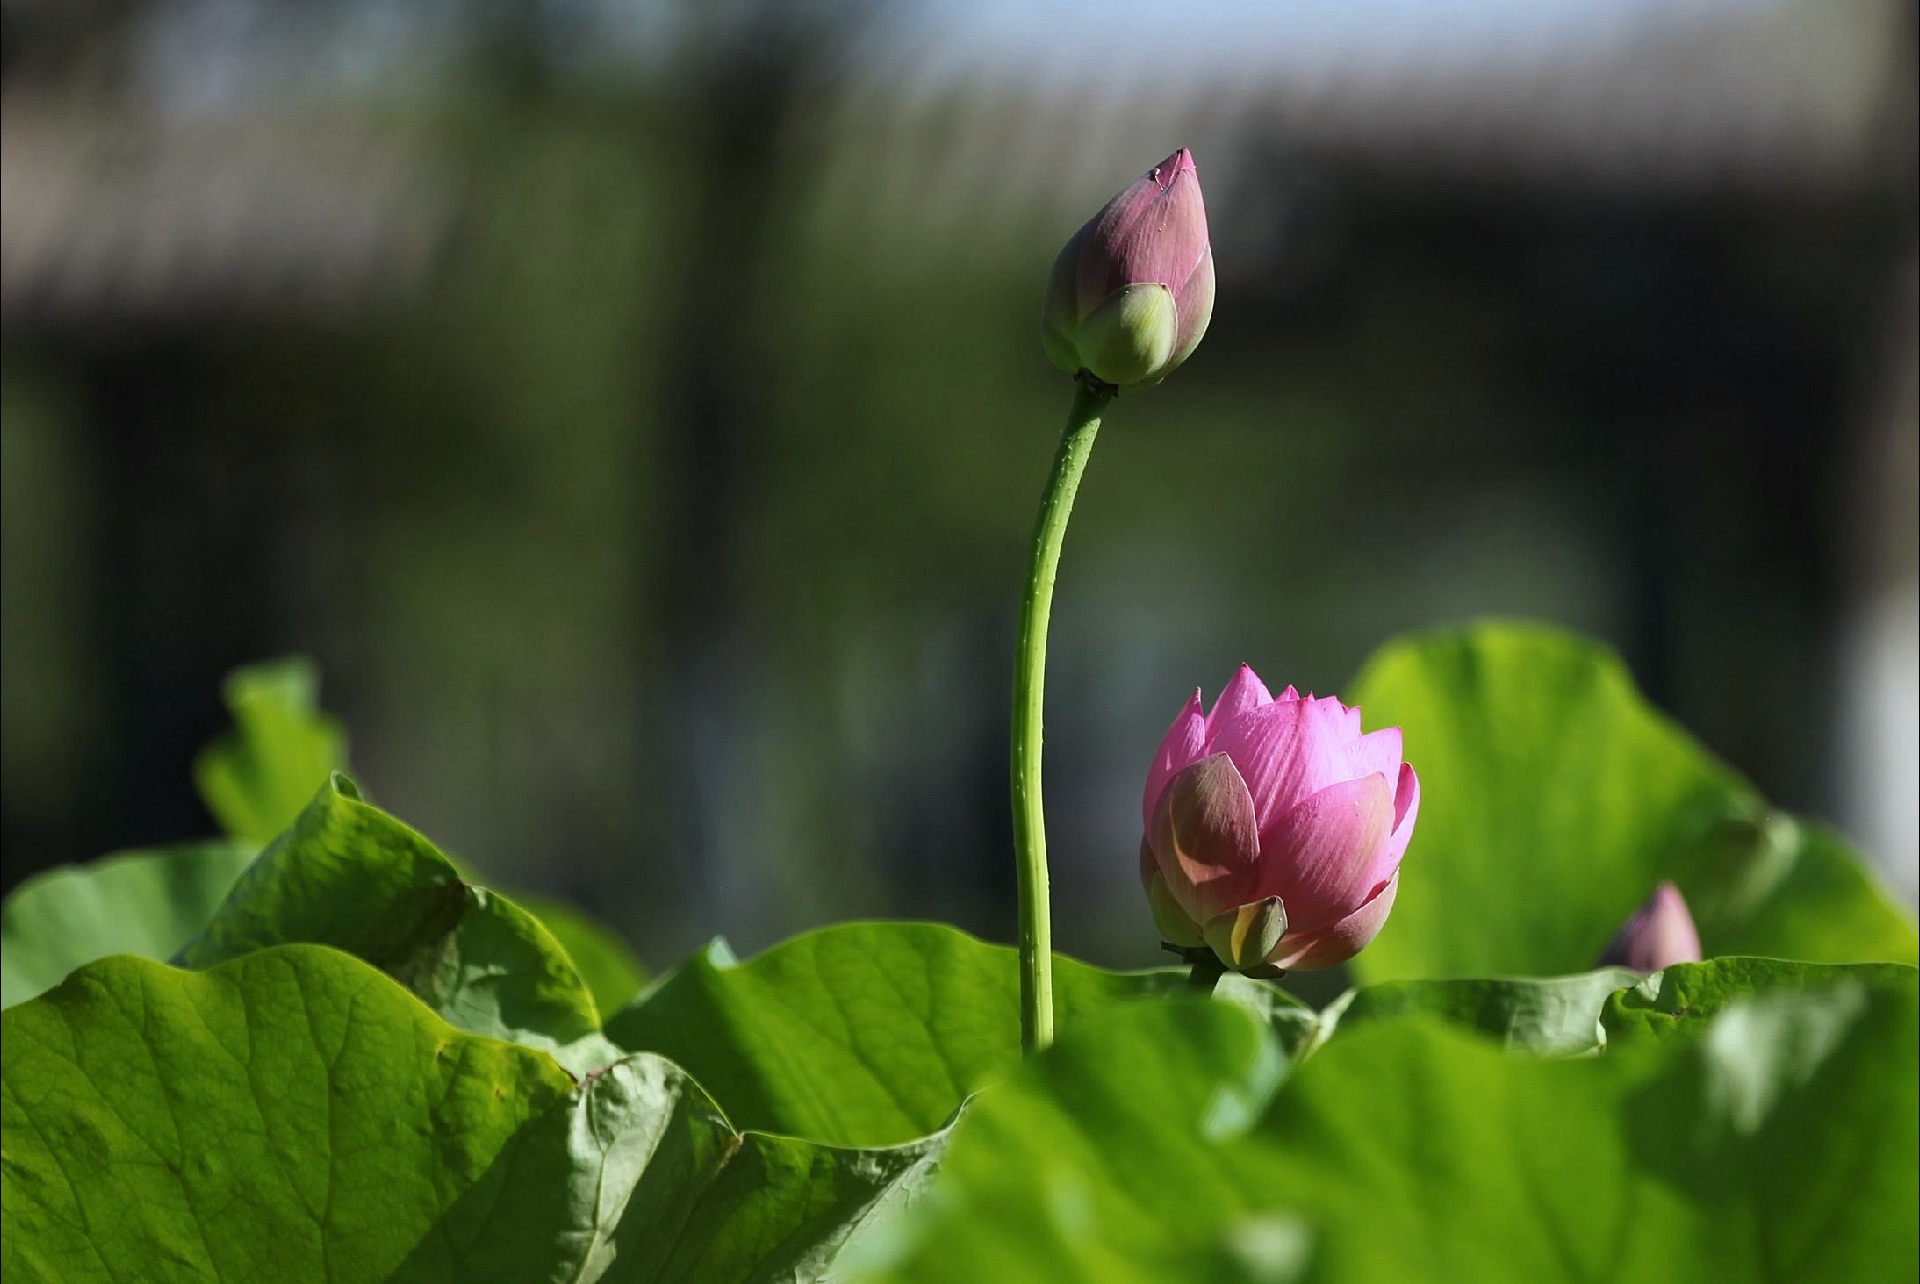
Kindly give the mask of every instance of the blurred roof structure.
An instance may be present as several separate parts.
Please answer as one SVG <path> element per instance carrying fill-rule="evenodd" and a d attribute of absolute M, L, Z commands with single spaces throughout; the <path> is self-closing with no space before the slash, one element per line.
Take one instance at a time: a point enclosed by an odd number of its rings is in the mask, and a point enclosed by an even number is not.
<path fill-rule="evenodd" d="M 958 234 L 1034 218 L 1052 227 L 1095 204 L 1148 158 L 1188 143 L 1199 153 L 1217 207 L 1232 209 L 1240 180 L 1258 183 L 1281 155 L 1322 156 L 1396 176 L 1542 184 L 1624 194 L 1835 195 L 1912 182 L 1914 10 L 1911 0 L 1699 0 L 1692 4 L 1551 5 L 1554 14 L 1502 3 L 1411 5 L 1327 32 L 1327 12 L 1301 1 L 1259 9 L 1258 32 L 1234 44 L 1251 14 L 1192 12 L 1184 45 L 1127 38 L 1121 3 L 1111 47 L 1056 41 L 994 45 L 990 18 L 970 46 L 934 28 L 866 43 L 833 91 L 819 176 L 820 214 L 877 232 L 909 228 L 917 250 L 942 225 Z M 401 294 L 420 282 L 451 233 L 459 202 L 415 151 L 372 129 L 362 107 L 293 112 L 237 100 L 163 111 L 46 88 L 8 92 L 0 132 L 0 312 L 8 318 L 155 317 L 183 311 L 324 311 Z M 199 75 L 177 46 L 146 33 L 147 44 L 166 51 L 144 79 Z M 149 87 L 162 104 L 181 96 L 158 84 Z M 209 56 L 245 58 L 245 42 Z M 284 38 L 264 60 L 285 59 Z"/>
<path fill-rule="evenodd" d="M 0 126 L 0 316 L 50 320 L 105 317 L 147 319 L 204 312 L 326 314 L 401 294 L 422 281 L 448 231 L 453 204 L 418 158 L 345 115 L 170 121 L 130 117 L 124 110 L 8 100 Z"/>
<path fill-rule="evenodd" d="M 905 198 L 948 210 L 956 226 L 1039 199 L 1068 211 L 1081 209 L 1150 157 L 1188 143 L 1202 159 L 1210 194 L 1230 190 L 1246 165 L 1293 153 L 1325 156 L 1403 176 L 1550 183 L 1624 194 L 1839 195 L 1909 181 L 1914 140 L 1914 8 L 1907 0 L 1858 0 L 1840 7 L 1809 0 L 1718 1 L 1685 6 L 1620 5 L 1610 23 L 1545 26 L 1514 12 L 1510 39 L 1490 25 L 1469 54 L 1445 29 L 1459 4 L 1415 8 L 1314 49 L 1273 52 L 1273 66 L 1220 58 L 1205 44 L 1149 50 L 1055 44 L 1011 76 L 980 72 L 933 40 L 909 55 L 873 69 L 843 103 L 851 125 L 885 119 L 884 135 L 842 157 L 841 184 L 861 200 Z"/>

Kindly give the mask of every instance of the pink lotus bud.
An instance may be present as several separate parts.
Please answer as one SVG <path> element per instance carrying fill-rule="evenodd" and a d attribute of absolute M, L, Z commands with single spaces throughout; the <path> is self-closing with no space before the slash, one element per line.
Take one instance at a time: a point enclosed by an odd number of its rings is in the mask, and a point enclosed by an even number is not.
<path fill-rule="evenodd" d="M 1374 938 L 1387 917 L 1397 890 L 1397 871 L 1416 821 L 1419 793 L 1415 772 L 1401 759 L 1402 737 L 1397 727 L 1362 735 L 1360 711 L 1333 699 L 1302 698 L 1290 686 L 1276 700 L 1249 667 L 1242 666 L 1209 714 L 1198 690 L 1171 727 L 1152 764 L 1143 799 L 1142 877 L 1157 925 L 1166 941 L 1191 951 L 1206 946 L 1228 968 L 1245 972 L 1322 969 L 1348 960 Z"/>
<path fill-rule="evenodd" d="M 1633 913 L 1602 955 L 1598 966 L 1620 966 L 1642 972 L 1656 972 L 1676 963 L 1697 962 L 1703 958 L 1697 931 L 1683 896 L 1672 882 L 1662 881 L 1645 903 Z"/>
<path fill-rule="evenodd" d="M 1121 192 L 1071 238 L 1053 265 L 1042 315 L 1043 341 L 1050 359 L 1069 374 L 1085 372 L 1101 382 L 1123 389 L 1158 382 L 1183 362 L 1200 342 L 1210 320 L 1214 297 L 1214 270 L 1202 196 L 1191 153 L 1183 147 Z"/>

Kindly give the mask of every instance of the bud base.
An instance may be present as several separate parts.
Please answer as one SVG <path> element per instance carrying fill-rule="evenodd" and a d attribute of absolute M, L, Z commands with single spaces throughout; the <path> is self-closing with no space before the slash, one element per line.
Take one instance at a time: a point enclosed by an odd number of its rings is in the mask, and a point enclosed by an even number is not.
<path fill-rule="evenodd" d="M 1194 948 L 1186 947 L 1164 940 L 1160 943 L 1162 949 L 1177 956 L 1185 963 L 1191 966 L 1210 964 L 1216 967 L 1222 966 L 1213 951 L 1205 946 Z M 1283 978 L 1287 973 L 1285 969 L 1272 964 L 1262 964 L 1248 969 L 1239 969 L 1241 974 L 1253 979 L 1276 980 Z"/>

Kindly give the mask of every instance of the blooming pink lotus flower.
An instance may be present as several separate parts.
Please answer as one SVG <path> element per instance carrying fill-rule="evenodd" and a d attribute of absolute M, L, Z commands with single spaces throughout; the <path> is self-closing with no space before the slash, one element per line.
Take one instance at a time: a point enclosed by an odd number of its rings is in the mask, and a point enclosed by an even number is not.
<path fill-rule="evenodd" d="M 1398 869 L 1415 824 L 1420 790 L 1414 770 L 1402 760 L 1402 736 L 1398 727 L 1362 734 L 1361 712 L 1333 698 L 1303 698 L 1290 686 L 1276 699 L 1249 667 L 1242 665 L 1209 714 L 1198 690 L 1172 724 L 1151 766 L 1143 799 L 1145 830 L 1139 865 L 1157 926 L 1168 943 L 1193 952 L 1207 947 L 1227 969 L 1260 973 L 1327 968 L 1351 958 L 1378 934 L 1395 899 Z"/>
<path fill-rule="evenodd" d="M 1121 389 L 1159 382 L 1193 353 L 1209 325 L 1214 299 L 1214 271 L 1202 194 L 1191 153 L 1183 147 L 1118 194 L 1068 241 L 1053 265 L 1042 315 L 1043 341 L 1050 359 L 1069 374 L 1086 374 Z"/>
<path fill-rule="evenodd" d="M 1599 966 L 1621 966 L 1640 972 L 1659 971 L 1673 964 L 1700 961 L 1703 956 L 1696 928 L 1685 900 L 1673 882 L 1662 881 L 1647 901 L 1630 917 L 1602 955 Z"/>

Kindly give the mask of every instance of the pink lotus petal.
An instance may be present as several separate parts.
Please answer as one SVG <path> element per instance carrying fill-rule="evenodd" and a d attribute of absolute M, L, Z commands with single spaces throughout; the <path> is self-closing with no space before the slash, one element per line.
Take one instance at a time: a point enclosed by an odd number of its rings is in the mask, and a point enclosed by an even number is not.
<path fill-rule="evenodd" d="M 1347 750 L 1352 768 L 1352 775 L 1356 777 L 1377 772 L 1394 780 L 1402 763 L 1403 746 L 1401 729 L 1392 727 L 1361 736 L 1348 744 Z"/>
<path fill-rule="evenodd" d="M 1164 790 L 1146 835 L 1157 866 L 1177 905 L 1199 925 L 1245 902 L 1258 870 L 1259 844 L 1252 800 L 1238 771 L 1225 755 L 1211 755 L 1179 771 Z"/>
<path fill-rule="evenodd" d="M 1330 785 L 1353 777 L 1343 739 L 1329 722 L 1327 707 L 1315 700 L 1276 701 L 1247 712 L 1222 728 L 1211 738 L 1209 749 L 1231 756 L 1255 799 L 1257 813 L 1263 830 L 1275 816 Z"/>
<path fill-rule="evenodd" d="M 1282 701 L 1296 701 L 1300 698 L 1296 687 L 1290 684 L 1284 690 L 1276 699 Z"/>
<path fill-rule="evenodd" d="M 1150 768 L 1143 797 L 1143 827 L 1150 829 L 1155 808 L 1168 781 L 1178 772 L 1199 758 L 1205 752 L 1207 721 L 1203 708 L 1200 689 L 1196 688 L 1187 704 L 1176 717 L 1163 739 Z"/>
<path fill-rule="evenodd" d="M 1304 702 L 1313 707 L 1317 721 L 1316 725 L 1322 729 L 1323 733 L 1342 744 L 1348 744 L 1358 737 L 1357 710 L 1350 709 L 1335 697 L 1316 697 L 1309 694 Z"/>
<path fill-rule="evenodd" d="M 1215 738 L 1224 727 L 1243 714 L 1272 703 L 1273 699 L 1265 685 L 1248 665 L 1242 664 L 1221 694 L 1213 709 L 1207 717 L 1208 740 Z"/>
<path fill-rule="evenodd" d="M 1399 768 L 1396 781 L 1394 826 L 1392 834 L 1404 844 L 1410 835 L 1417 815 L 1420 795 L 1418 778 L 1411 764 L 1402 762 Z"/>
<path fill-rule="evenodd" d="M 1184 286 L 1175 290 L 1178 339 L 1170 363 L 1174 368 L 1183 363 L 1197 347 L 1209 326 L 1215 300 L 1216 291 L 1214 263 L 1209 246 Z"/>
<path fill-rule="evenodd" d="M 1362 880 L 1375 886 L 1395 875 L 1404 856 L 1413 832 L 1418 810 L 1419 794 L 1418 780 L 1411 765 L 1402 763 L 1398 770 L 1394 806 L 1393 828 L 1379 851 L 1368 865 Z"/>
<path fill-rule="evenodd" d="M 1256 899 L 1278 894 L 1286 905 L 1291 931 L 1312 932 L 1340 921 L 1360 906 L 1378 883 L 1365 881 L 1369 867 L 1388 839 L 1393 810 L 1393 796 L 1385 775 L 1376 774 L 1327 786 L 1262 827 L 1259 840 L 1262 859 Z"/>
<path fill-rule="evenodd" d="M 1116 195 L 1092 221 L 1087 242 L 1104 250 L 1099 255 L 1083 255 L 1078 282 L 1078 298 L 1083 317 L 1114 291 L 1132 283 L 1155 282 L 1176 290 L 1183 289 L 1210 251 L 1204 203 L 1190 150 L 1182 148 Z"/>
<path fill-rule="evenodd" d="M 1319 970 L 1337 965 L 1350 959 L 1373 940 L 1385 923 L 1397 894 L 1397 873 L 1351 913 L 1330 927 L 1297 936 L 1289 932 L 1272 962 L 1285 970 L 1302 972 Z"/>

